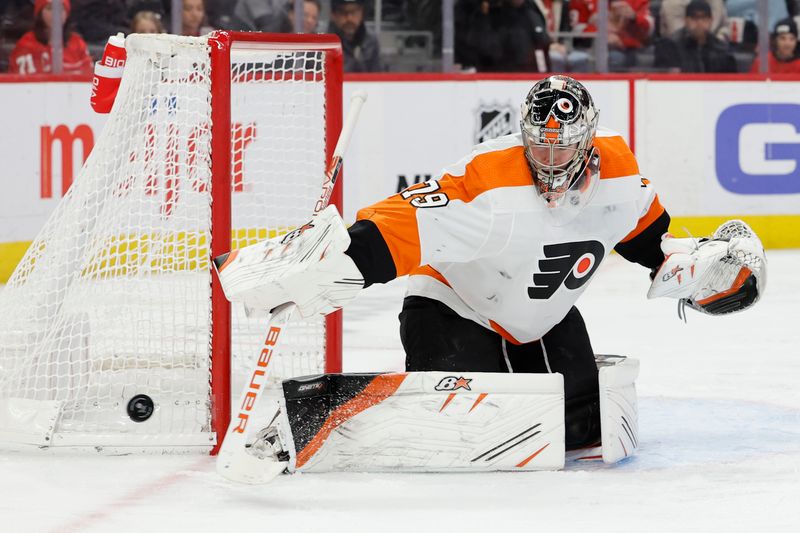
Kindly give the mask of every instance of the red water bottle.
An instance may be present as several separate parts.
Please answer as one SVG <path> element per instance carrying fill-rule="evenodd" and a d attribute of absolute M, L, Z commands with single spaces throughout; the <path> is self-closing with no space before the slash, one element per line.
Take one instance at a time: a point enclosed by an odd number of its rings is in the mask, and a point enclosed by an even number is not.
<path fill-rule="evenodd" d="M 124 46 L 125 37 L 121 32 L 116 35 L 110 36 L 104 50 L 101 60 L 95 63 L 94 74 L 92 82 L 91 105 L 95 112 L 102 113 L 109 113 L 112 107 L 118 91 L 126 59 L 126 54 Z"/>

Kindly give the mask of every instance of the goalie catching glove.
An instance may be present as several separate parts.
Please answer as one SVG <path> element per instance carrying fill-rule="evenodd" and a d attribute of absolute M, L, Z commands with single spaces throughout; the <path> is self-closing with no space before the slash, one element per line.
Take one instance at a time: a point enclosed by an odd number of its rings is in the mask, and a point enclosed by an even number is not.
<path fill-rule="evenodd" d="M 702 239 L 664 237 L 661 247 L 667 258 L 656 273 L 648 293 L 648 298 L 669 297 L 679 299 L 679 313 L 685 305 L 704 313 L 715 315 L 731 313 L 743 310 L 757 302 L 766 287 L 766 259 L 763 247 L 758 237 L 747 224 L 739 220 L 732 220 L 721 225 L 711 237 Z"/>
<path fill-rule="evenodd" d="M 301 316 L 307 318 L 316 315 L 325 315 L 338 309 L 355 297 L 364 284 L 363 277 L 351 258 L 343 252 L 350 246 L 350 237 L 336 208 L 331 205 L 322 211 L 308 223 L 286 234 L 239 249 L 215 258 L 214 262 L 226 298 L 232 302 L 242 302 L 248 314 L 272 310 L 281 304 L 293 302 Z"/>

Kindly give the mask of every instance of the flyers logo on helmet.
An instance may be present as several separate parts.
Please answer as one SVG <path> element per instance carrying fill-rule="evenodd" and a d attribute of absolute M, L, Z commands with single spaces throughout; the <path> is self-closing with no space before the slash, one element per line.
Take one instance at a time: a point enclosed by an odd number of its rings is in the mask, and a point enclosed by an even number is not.
<path fill-rule="evenodd" d="M 545 90 L 535 95 L 532 102 L 532 109 L 531 114 L 533 123 L 541 125 L 546 123 L 550 117 L 555 118 L 557 121 L 568 124 L 574 122 L 580 113 L 581 106 L 575 96 L 566 91 L 554 90 Z"/>
<path fill-rule="evenodd" d="M 605 254 L 604 246 L 599 241 L 584 241 L 549 245 L 545 245 L 543 249 L 546 258 L 539 261 L 538 266 L 541 273 L 533 273 L 533 280 L 534 286 L 528 287 L 528 294 L 531 299 L 549 299 L 563 284 L 567 289 L 574 290 L 580 288 L 587 282 L 596 270 Z"/>
<path fill-rule="evenodd" d="M 574 107 L 572 102 L 567 98 L 560 98 L 556 103 L 557 108 L 562 112 L 566 114 L 571 113 Z"/>

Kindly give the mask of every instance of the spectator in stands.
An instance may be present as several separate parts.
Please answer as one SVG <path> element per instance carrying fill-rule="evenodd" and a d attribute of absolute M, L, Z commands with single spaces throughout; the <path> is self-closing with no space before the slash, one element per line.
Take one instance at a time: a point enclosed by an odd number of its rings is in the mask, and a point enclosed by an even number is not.
<path fill-rule="evenodd" d="M 51 24 L 60 23 L 63 27 L 63 74 L 91 74 L 93 63 L 84 40 L 76 33 L 72 31 L 65 24 L 71 8 L 69 0 L 62 0 L 62 21 L 53 21 L 51 0 L 35 0 L 33 29 L 22 36 L 17 43 L 9 58 L 9 72 L 23 74 L 39 74 L 52 72 L 52 47 L 50 42 Z"/>
<path fill-rule="evenodd" d="M 320 0 L 303 0 L 303 33 L 316 33 L 318 25 L 321 8 Z M 293 33 L 295 30 L 294 5 L 294 0 L 289 0 L 280 11 L 275 31 L 282 33 Z"/>
<path fill-rule="evenodd" d="M 638 52 L 647 45 L 654 28 L 654 22 L 649 7 L 649 0 L 609 0 L 609 35 L 608 39 L 609 49 L 609 69 L 613 71 L 625 70 L 636 66 Z"/>
<path fill-rule="evenodd" d="M 729 20 L 731 24 L 731 42 L 737 43 L 736 50 L 743 52 L 755 52 L 758 42 L 759 10 L 759 2 L 755 0 L 726 0 L 726 6 Z M 790 7 L 793 7 L 792 0 L 767 0 L 768 18 L 768 27 L 774 28 L 778 21 L 786 19 L 790 16 Z"/>
<path fill-rule="evenodd" d="M 768 72 L 784 74 L 793 73 L 800 73 L 800 54 L 798 50 L 798 28 L 795 20 L 791 18 L 787 18 L 777 23 L 772 34 L 770 52 L 768 58 Z M 760 62 L 757 56 L 750 71 L 756 73 L 760 72 Z"/>
<path fill-rule="evenodd" d="M 747 22 L 753 22 L 757 27 L 758 21 L 759 4 L 758 0 L 726 0 L 726 5 L 727 13 L 729 18 L 740 18 Z M 769 27 L 773 27 L 778 21 L 789 17 L 789 5 L 792 0 L 767 0 L 768 4 L 768 9 Z"/>
<path fill-rule="evenodd" d="M 416 0 L 412 1 L 404 0 L 394 0 L 401 4 L 405 22 L 408 27 L 417 31 L 424 31 L 428 32 L 432 35 L 434 48 L 441 49 L 442 25 L 442 0 Z"/>
<path fill-rule="evenodd" d="M 207 25 L 207 18 L 204 4 L 204 0 L 183 0 L 182 15 L 182 35 L 187 36 L 198 36 L 207 34 L 215 29 Z"/>
<path fill-rule="evenodd" d="M 237 4 L 234 0 L 206 0 L 205 6 L 208 19 L 210 25 L 216 28 L 223 29 L 232 29 L 234 22 L 233 12 Z"/>
<path fill-rule="evenodd" d="M 571 26 L 575 32 L 586 32 L 590 23 L 594 27 L 596 8 L 594 0 L 569 0 L 569 15 Z"/>
<path fill-rule="evenodd" d="M 9 56 L 16 43 L 23 35 L 29 31 L 33 17 L 33 4 L 28 0 L 0 0 L 0 72 L 6 72 L 9 67 Z"/>
<path fill-rule="evenodd" d="M 736 72 L 736 62 L 733 56 L 729 51 L 728 44 L 711 33 L 712 23 L 712 15 L 711 8 L 705 0 L 692 0 L 685 9 L 685 26 L 671 37 L 662 39 L 657 42 L 655 52 L 655 66 L 667 69 L 672 72 L 696 73 L 711 72 L 717 73 Z"/>
<path fill-rule="evenodd" d="M 505 0 L 498 9 L 497 27 L 500 31 L 502 47 L 502 53 L 500 61 L 496 63 L 493 70 L 511 72 L 517 71 L 538 72 L 553 71 L 552 65 L 550 60 L 549 49 L 553 42 L 547 28 L 547 21 L 545 12 L 531 0 Z"/>
<path fill-rule="evenodd" d="M 569 2 L 564 0 L 536 0 L 532 3 L 542 14 L 546 22 L 546 30 L 551 39 L 549 47 L 549 57 L 551 64 L 551 72 L 584 72 L 588 71 L 589 56 L 586 51 L 570 49 L 564 44 L 563 39 L 553 38 L 557 32 L 573 32 L 569 9 Z"/>
<path fill-rule="evenodd" d="M 465 0 L 459 3 L 456 13 L 456 50 L 457 60 L 464 67 L 471 67 L 481 71 L 507 71 L 544 72 L 552 70 L 548 52 L 552 41 L 547 32 L 547 23 L 541 10 L 531 2 L 525 0 L 473 1 Z"/>
<path fill-rule="evenodd" d="M 627 70 L 636 66 L 639 51 L 646 47 L 654 30 L 654 21 L 650 11 L 649 0 L 609 0 L 608 21 L 608 43 L 609 51 L 608 55 L 609 69 L 613 71 Z M 575 30 L 590 33 L 597 32 L 597 0 L 571 0 L 570 7 L 572 23 Z"/>
<path fill-rule="evenodd" d="M 276 22 L 280 19 L 279 15 L 284 8 L 287 2 L 291 2 L 294 0 L 238 0 L 235 5 L 231 19 L 232 29 L 237 29 L 249 31 L 259 31 L 272 32 L 277 31 Z"/>
<path fill-rule="evenodd" d="M 138 11 L 134 16 L 131 23 L 131 33 L 164 33 L 164 29 L 161 20 L 160 14 L 150 11 Z"/>
<path fill-rule="evenodd" d="M 673 35 L 685 26 L 685 9 L 691 0 L 662 0 L 659 12 L 659 32 L 662 37 L 667 37 Z M 724 0 L 706 0 L 711 8 L 711 33 L 723 40 L 729 40 L 730 36 L 730 30 L 728 22 L 727 8 Z"/>
<path fill-rule="evenodd" d="M 596 7 L 595 0 L 569 0 L 569 18 L 572 31 L 577 34 L 596 31 L 595 23 L 596 19 Z M 575 48 L 590 49 L 594 47 L 594 39 L 589 39 L 577 38 L 573 40 Z"/>
<path fill-rule="evenodd" d="M 172 5 L 172 0 L 124 0 L 128 6 L 128 17 L 132 19 L 139 11 L 151 11 L 158 14 L 162 17 L 162 20 L 169 15 Z"/>
<path fill-rule="evenodd" d="M 73 18 L 76 22 L 78 30 L 88 43 L 104 46 L 109 36 L 114 35 L 120 32 L 125 33 L 129 30 L 130 21 L 127 16 L 128 10 L 125 0 L 73 0 L 74 4 Z"/>
<path fill-rule="evenodd" d="M 338 35 L 342 42 L 344 57 L 344 71 L 349 72 L 371 72 L 382 71 L 383 67 L 380 56 L 380 48 L 377 38 L 367 31 L 364 21 L 364 0 L 331 0 L 331 18 L 329 31 Z"/>
<path fill-rule="evenodd" d="M 500 32 L 497 27 L 496 12 L 500 7 L 499 3 L 485 0 L 459 0 L 456 4 L 454 10 L 454 59 L 464 70 L 493 71 L 501 60 L 503 53 Z M 540 26 L 544 33 L 543 20 Z"/>
<path fill-rule="evenodd" d="M 320 12 L 321 12 L 321 6 L 319 0 L 305 0 L 303 4 L 303 33 L 316 33 L 318 28 Z M 294 26 L 294 10 L 291 10 L 291 21 Z"/>

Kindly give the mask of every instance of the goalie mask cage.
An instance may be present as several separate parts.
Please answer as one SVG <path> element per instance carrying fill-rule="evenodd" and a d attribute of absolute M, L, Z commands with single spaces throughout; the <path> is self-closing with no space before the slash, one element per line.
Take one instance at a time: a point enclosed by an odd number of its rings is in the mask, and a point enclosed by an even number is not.
<path fill-rule="evenodd" d="M 200 38 L 159 35 L 132 35 L 126 40 L 127 63 L 117 98 L 102 135 L 81 172 L 0 293 L 0 446 L 89 447 L 96 450 L 215 451 L 230 421 L 232 385 L 236 395 L 251 360 L 259 355 L 266 333 L 267 318 L 252 319 L 226 301 L 209 262 L 212 256 L 286 232 L 309 218 L 322 191 L 322 180 L 342 125 L 342 58 L 339 40 L 333 36 L 216 32 Z M 341 370 L 341 312 L 322 319 L 294 323 L 287 329 L 284 348 L 273 359 L 270 370 L 275 379 Z M 331 200 L 341 208 L 340 185 Z"/>

